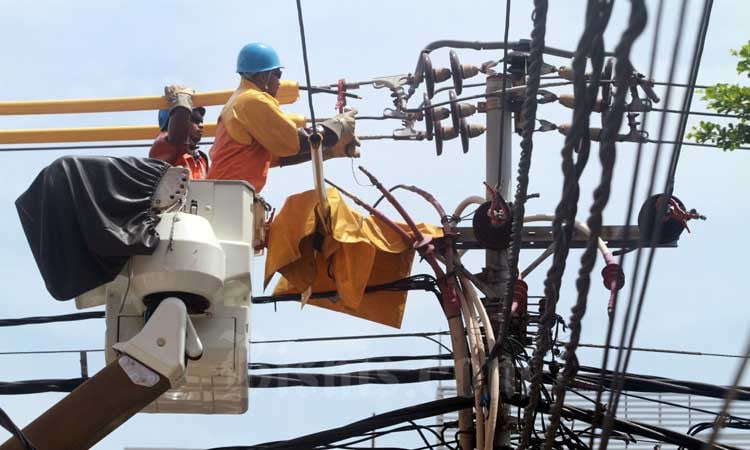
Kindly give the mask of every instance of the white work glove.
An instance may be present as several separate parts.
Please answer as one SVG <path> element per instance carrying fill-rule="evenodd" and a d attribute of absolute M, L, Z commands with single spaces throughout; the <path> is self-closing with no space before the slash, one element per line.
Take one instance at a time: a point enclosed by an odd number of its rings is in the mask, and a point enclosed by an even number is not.
<path fill-rule="evenodd" d="M 360 142 L 355 133 L 355 126 L 356 128 L 355 117 L 358 111 L 353 108 L 349 110 L 323 122 L 320 125 L 335 134 L 338 138 L 336 143 L 328 149 L 333 157 L 347 157 L 358 158 L 360 154 L 359 150 Z"/>
<path fill-rule="evenodd" d="M 168 102 L 170 112 L 175 108 L 180 107 L 185 108 L 189 111 L 192 111 L 193 107 L 192 97 L 195 93 L 195 89 L 180 85 L 169 85 L 164 88 L 165 96 Z"/>

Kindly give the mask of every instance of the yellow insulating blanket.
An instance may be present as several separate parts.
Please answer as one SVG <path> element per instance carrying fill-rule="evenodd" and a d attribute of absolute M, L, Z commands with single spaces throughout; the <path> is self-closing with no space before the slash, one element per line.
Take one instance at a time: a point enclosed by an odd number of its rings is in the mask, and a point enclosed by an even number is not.
<path fill-rule="evenodd" d="M 348 207 L 336 189 L 330 188 L 327 192 L 330 205 L 330 224 L 331 234 L 324 237 L 321 251 L 316 252 L 313 247 L 316 230 L 316 206 L 318 202 L 315 191 L 307 191 L 289 197 L 271 225 L 265 269 L 264 288 L 276 271 L 283 275 L 274 291 L 274 295 L 302 293 L 312 286 L 312 292 L 337 291 L 336 298 L 312 299 L 308 303 L 394 327 L 400 328 L 405 307 L 407 292 L 378 291 L 365 294 L 365 287 L 392 282 L 410 275 L 415 249 L 404 243 L 397 233 L 381 221 L 371 216 L 366 218 Z M 418 224 L 420 230 L 425 236 L 442 237 L 442 229 L 435 226 Z M 405 224 L 398 225 L 410 232 Z"/>

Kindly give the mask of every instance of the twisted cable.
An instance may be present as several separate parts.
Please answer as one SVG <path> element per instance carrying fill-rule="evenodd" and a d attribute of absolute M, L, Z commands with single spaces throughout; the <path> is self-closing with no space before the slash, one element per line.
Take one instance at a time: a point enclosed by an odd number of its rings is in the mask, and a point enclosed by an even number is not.
<path fill-rule="evenodd" d="M 578 44 L 573 61 L 575 102 L 571 129 L 565 140 L 562 150 L 563 194 L 557 206 L 553 223 L 553 239 L 555 246 L 553 261 L 545 280 L 545 301 L 544 310 L 540 319 L 537 343 L 530 363 L 531 377 L 531 384 L 529 392 L 529 402 L 524 412 L 524 424 L 518 448 L 523 450 L 528 446 L 538 404 L 542 381 L 543 358 L 551 346 L 550 332 L 555 322 L 557 298 L 572 235 L 579 194 L 578 179 L 586 163 L 588 155 L 588 118 L 592 111 L 600 81 L 604 55 L 603 33 L 611 15 L 613 0 L 588 0 L 585 27 Z M 587 58 L 590 54 L 594 71 L 588 90 L 585 74 Z M 577 163 L 573 162 L 573 151 L 576 147 L 580 150 Z"/>
<path fill-rule="evenodd" d="M 614 166 L 616 158 L 616 138 L 623 121 L 629 77 L 634 72 L 630 59 L 630 52 L 634 42 L 644 30 L 647 22 L 647 15 L 644 0 L 633 0 L 631 4 L 631 12 L 628 26 L 615 50 L 616 65 L 615 70 L 615 81 L 616 93 L 611 110 L 605 115 L 599 156 L 602 166 L 600 182 L 594 192 L 594 201 L 590 209 L 590 214 L 587 224 L 590 230 L 585 250 L 581 258 L 581 266 L 576 284 L 578 291 L 576 303 L 572 308 L 569 323 L 571 332 L 564 356 L 564 368 L 558 377 L 557 382 L 553 389 L 554 395 L 554 402 L 552 406 L 543 449 L 550 450 L 559 426 L 567 387 L 576 375 L 577 370 L 576 353 L 580 340 L 582 319 L 585 314 L 590 284 L 590 275 L 596 263 L 598 241 L 602 228 L 602 213 L 609 200 Z"/>
<path fill-rule="evenodd" d="M 533 25 L 529 58 L 528 76 L 526 83 L 526 94 L 522 108 L 523 123 L 522 130 L 521 152 L 518 165 L 517 185 L 513 205 L 513 215 L 511 229 L 511 245 L 509 259 L 510 277 L 502 306 L 502 310 L 499 320 L 499 329 L 496 343 L 487 360 L 492 360 L 503 347 L 505 338 L 509 327 L 513 293 L 518 275 L 518 263 L 522 237 L 523 220 L 525 212 L 525 205 L 528 189 L 530 164 L 533 147 L 533 135 L 535 127 L 537 106 L 536 96 L 540 85 L 543 56 L 545 41 L 548 0 L 535 0 L 535 7 L 532 17 Z"/>

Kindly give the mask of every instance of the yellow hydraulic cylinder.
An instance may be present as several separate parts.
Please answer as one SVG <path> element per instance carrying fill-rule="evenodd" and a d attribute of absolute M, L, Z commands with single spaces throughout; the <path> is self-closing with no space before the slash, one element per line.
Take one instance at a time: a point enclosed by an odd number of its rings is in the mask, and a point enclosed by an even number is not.
<path fill-rule="evenodd" d="M 129 97 L 85 99 L 23 101 L 0 101 L 0 115 L 62 114 L 79 113 L 90 113 L 113 112 L 163 109 L 168 107 L 166 99 L 162 96 L 148 96 L 144 97 Z M 192 96 L 194 106 L 209 106 L 225 104 L 234 91 L 230 90 L 199 92 Z M 292 104 L 299 98 L 299 85 L 297 81 L 287 80 L 282 80 L 276 97 L 281 104 Z"/>

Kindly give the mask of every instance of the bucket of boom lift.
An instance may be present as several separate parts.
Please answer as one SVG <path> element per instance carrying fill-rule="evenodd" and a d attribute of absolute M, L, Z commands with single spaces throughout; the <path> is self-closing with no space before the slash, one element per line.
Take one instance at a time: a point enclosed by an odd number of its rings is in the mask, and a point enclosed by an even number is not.
<path fill-rule="evenodd" d="M 248 330 L 251 286 L 250 277 L 254 230 L 254 189 L 245 182 L 203 180 L 189 182 L 181 207 L 161 213 L 157 231 L 161 240 L 153 254 L 134 256 L 115 280 L 75 298 L 78 308 L 106 304 L 106 363 L 117 360 L 118 354 L 113 346 L 127 342 L 141 331 L 153 312 L 166 298 L 178 298 L 185 303 L 190 321 L 203 348 L 201 357 L 188 363 L 182 379 L 143 411 L 157 413 L 244 413 L 248 406 Z"/>

